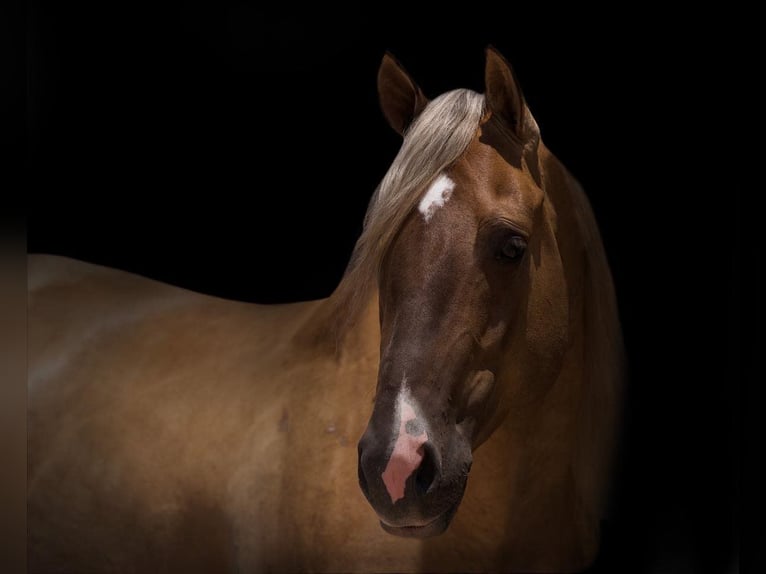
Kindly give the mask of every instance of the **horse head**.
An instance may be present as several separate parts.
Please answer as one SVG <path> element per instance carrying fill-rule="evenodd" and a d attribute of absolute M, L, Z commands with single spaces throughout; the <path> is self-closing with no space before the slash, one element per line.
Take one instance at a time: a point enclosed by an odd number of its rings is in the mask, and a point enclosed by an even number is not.
<path fill-rule="evenodd" d="M 384 57 L 377 79 L 381 106 L 390 125 L 404 137 L 401 150 L 374 196 L 363 233 L 379 238 L 362 245 L 362 250 L 378 250 L 377 281 L 381 334 L 380 365 L 373 411 L 359 447 L 359 484 L 387 532 L 403 536 L 424 537 L 440 534 L 447 528 L 463 497 L 474 451 L 517 409 L 531 408 L 556 378 L 567 346 L 569 322 L 568 299 L 563 267 L 555 235 L 555 214 L 547 202 L 538 155 L 541 137 L 509 63 L 492 48 L 487 50 L 484 96 L 464 89 L 448 92 L 430 102 L 405 70 L 389 54 Z"/>

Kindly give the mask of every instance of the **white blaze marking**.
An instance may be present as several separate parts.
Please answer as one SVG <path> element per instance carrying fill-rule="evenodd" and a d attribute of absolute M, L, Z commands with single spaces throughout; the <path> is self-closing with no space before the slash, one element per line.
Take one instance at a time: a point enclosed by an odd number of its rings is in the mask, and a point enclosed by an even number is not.
<path fill-rule="evenodd" d="M 424 456 L 423 444 L 428 441 L 428 435 L 425 429 L 416 437 L 407 432 L 407 422 L 418 419 L 418 415 L 415 409 L 416 404 L 407 387 L 405 376 L 397 401 L 399 426 L 393 430 L 396 437 L 394 449 L 384 471 L 381 476 L 391 499 L 392 504 L 398 500 L 404 498 L 406 481 L 417 470 Z"/>
<path fill-rule="evenodd" d="M 435 212 L 448 201 L 454 188 L 455 183 L 449 177 L 444 174 L 440 174 L 425 193 L 419 204 L 419 210 L 424 217 L 425 221 L 428 222 Z"/>

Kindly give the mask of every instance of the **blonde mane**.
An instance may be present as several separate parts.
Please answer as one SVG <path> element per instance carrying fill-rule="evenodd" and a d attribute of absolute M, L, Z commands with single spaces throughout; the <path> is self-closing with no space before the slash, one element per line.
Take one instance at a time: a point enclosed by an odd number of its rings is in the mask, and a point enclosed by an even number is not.
<path fill-rule="evenodd" d="M 382 260 L 392 240 L 431 182 L 445 169 L 462 155 L 475 135 L 485 111 L 485 100 L 483 95 L 467 89 L 457 89 L 443 94 L 431 101 L 406 132 L 400 150 L 374 193 L 365 216 L 363 230 L 357 242 L 344 276 L 332 297 L 332 313 L 334 326 L 341 329 L 353 323 L 374 289 Z"/>

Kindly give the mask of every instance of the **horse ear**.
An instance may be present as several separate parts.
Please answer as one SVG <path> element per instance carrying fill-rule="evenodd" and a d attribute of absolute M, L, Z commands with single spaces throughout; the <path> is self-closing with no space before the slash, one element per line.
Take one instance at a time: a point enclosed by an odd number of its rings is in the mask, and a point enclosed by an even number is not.
<path fill-rule="evenodd" d="M 388 122 L 394 130 L 403 135 L 411 123 L 422 111 L 428 103 L 428 99 L 397 60 L 390 53 L 386 52 L 380 66 L 377 79 L 379 99 L 382 110 Z"/>
<path fill-rule="evenodd" d="M 485 95 L 488 106 L 492 113 L 498 115 L 513 131 L 520 138 L 524 139 L 524 124 L 526 115 L 524 98 L 520 86 L 509 62 L 492 46 L 488 46 L 486 50 L 485 85 Z"/>

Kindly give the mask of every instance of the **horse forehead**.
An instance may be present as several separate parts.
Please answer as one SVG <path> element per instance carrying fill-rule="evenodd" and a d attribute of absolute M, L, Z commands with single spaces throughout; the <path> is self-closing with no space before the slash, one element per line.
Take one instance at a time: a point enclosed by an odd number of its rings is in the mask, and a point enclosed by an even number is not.
<path fill-rule="evenodd" d="M 479 132 L 459 160 L 449 167 L 436 175 L 423 193 L 417 205 L 417 210 L 421 216 L 421 220 L 427 224 L 431 222 L 437 212 L 446 211 L 452 213 L 454 218 L 459 215 L 461 205 L 481 214 L 490 210 L 497 199 L 501 199 L 502 195 L 520 188 L 524 179 L 524 172 L 520 169 L 515 169 L 507 159 L 507 155 L 482 138 Z M 446 208 L 456 203 L 450 210 Z"/>
<path fill-rule="evenodd" d="M 504 218 L 517 222 L 523 227 L 529 227 L 534 212 L 541 199 L 541 193 L 527 173 L 508 159 L 509 155 L 478 135 L 455 163 L 437 174 L 423 192 L 414 210 L 407 219 L 392 246 L 397 255 L 394 259 L 402 263 L 447 262 L 454 265 L 461 256 L 470 256 L 477 231 L 484 221 L 496 218 Z"/>

